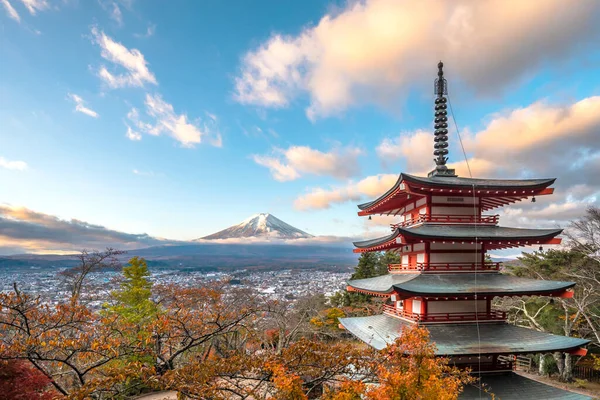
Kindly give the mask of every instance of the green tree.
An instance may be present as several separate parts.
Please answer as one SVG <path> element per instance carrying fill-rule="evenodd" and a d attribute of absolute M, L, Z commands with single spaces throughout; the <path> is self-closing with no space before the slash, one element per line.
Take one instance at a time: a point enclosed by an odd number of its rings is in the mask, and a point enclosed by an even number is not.
<path fill-rule="evenodd" d="M 156 304 L 151 300 L 152 290 L 152 283 L 147 279 L 150 275 L 145 259 L 136 257 L 129 259 L 129 265 L 123 268 L 124 281 L 120 285 L 120 289 L 112 293 L 115 304 L 109 307 L 109 312 L 115 313 L 132 323 L 138 324 L 146 322 L 157 313 L 158 309 Z"/>
<path fill-rule="evenodd" d="M 390 252 L 366 252 L 361 254 L 354 272 L 351 276 L 350 280 L 361 279 L 365 279 L 388 274 L 388 264 L 393 264 L 400 263 L 400 255 Z M 360 293 L 342 292 L 336 292 L 330 299 L 330 303 L 335 306 L 342 307 L 356 306 L 371 302 L 371 296 Z"/>
<path fill-rule="evenodd" d="M 375 252 L 366 252 L 361 254 L 354 272 L 351 277 L 352 280 L 359 279 L 363 279 L 372 277 L 377 276 L 378 272 L 377 269 L 379 261 L 379 253 Z"/>
<path fill-rule="evenodd" d="M 377 264 L 375 270 L 375 276 L 384 275 L 388 273 L 388 264 L 401 264 L 401 256 L 394 252 L 389 251 L 387 252 L 378 253 L 378 259 Z"/>

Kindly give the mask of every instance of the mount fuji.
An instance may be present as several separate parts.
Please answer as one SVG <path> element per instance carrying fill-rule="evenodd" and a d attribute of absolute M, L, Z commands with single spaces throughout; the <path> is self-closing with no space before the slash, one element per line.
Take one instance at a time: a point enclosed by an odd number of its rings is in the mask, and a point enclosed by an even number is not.
<path fill-rule="evenodd" d="M 288 224 L 268 213 L 260 213 L 252 216 L 240 223 L 218 232 L 201 238 L 198 240 L 230 239 L 231 238 L 248 238 L 252 237 L 261 238 L 287 239 L 310 238 L 314 236 L 292 226 Z"/>

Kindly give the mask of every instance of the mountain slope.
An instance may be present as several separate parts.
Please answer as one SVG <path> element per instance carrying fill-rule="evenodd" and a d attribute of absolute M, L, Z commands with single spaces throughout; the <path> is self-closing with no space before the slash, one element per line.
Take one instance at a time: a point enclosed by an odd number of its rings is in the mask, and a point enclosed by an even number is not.
<path fill-rule="evenodd" d="M 284 222 L 272 215 L 267 213 L 260 213 L 252 216 L 237 225 L 233 226 L 200 239 L 208 240 L 238 238 L 248 238 L 252 237 L 263 238 L 289 239 L 306 238 L 311 238 L 313 236 Z"/>

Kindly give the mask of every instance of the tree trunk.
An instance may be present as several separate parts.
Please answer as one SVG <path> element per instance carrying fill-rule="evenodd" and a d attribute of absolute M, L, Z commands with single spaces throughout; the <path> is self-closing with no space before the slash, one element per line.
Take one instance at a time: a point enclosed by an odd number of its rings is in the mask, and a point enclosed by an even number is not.
<path fill-rule="evenodd" d="M 554 354 L 553 352 L 553 358 L 555 359 L 559 373 L 559 379 L 562 379 L 564 368 L 564 364 L 563 353 L 559 352 L 555 352 Z"/>
<path fill-rule="evenodd" d="M 561 380 L 565 382 L 572 382 L 573 380 L 573 374 L 572 355 L 565 352 L 564 357 L 564 369 L 562 375 Z"/>
<path fill-rule="evenodd" d="M 543 376 L 545 373 L 546 359 L 546 355 L 544 354 L 540 354 L 539 361 L 539 365 L 538 372 L 540 376 Z"/>

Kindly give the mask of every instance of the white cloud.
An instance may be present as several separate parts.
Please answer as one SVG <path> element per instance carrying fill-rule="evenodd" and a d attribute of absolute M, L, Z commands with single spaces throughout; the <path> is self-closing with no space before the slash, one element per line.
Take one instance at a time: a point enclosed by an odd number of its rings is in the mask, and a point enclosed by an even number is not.
<path fill-rule="evenodd" d="M 114 41 L 103 32 L 94 27 L 91 31 L 95 43 L 99 45 L 101 49 L 101 56 L 105 59 L 125 69 L 126 73 L 116 75 L 109 71 L 105 66 L 101 66 L 98 73 L 99 77 L 111 88 L 132 87 L 142 87 L 145 83 L 158 84 L 154 75 L 149 69 L 144 56 L 138 49 L 129 49 L 120 43 Z"/>
<path fill-rule="evenodd" d="M 99 116 L 98 113 L 84 105 L 85 101 L 79 96 L 75 94 L 69 93 L 68 92 L 68 96 L 74 103 L 75 101 L 75 111 L 85 114 L 94 118 L 96 118 Z"/>
<path fill-rule="evenodd" d="M 357 182 L 352 182 L 346 185 L 332 187 L 328 189 L 318 188 L 313 188 L 307 193 L 298 197 L 294 202 L 294 207 L 299 210 L 329 209 L 333 204 L 344 203 L 350 201 L 358 201 L 365 198 L 374 198 L 384 193 L 396 182 L 398 176 L 394 174 L 380 174 L 365 178 Z"/>
<path fill-rule="evenodd" d="M 258 164 L 265 167 L 269 168 L 273 178 L 281 182 L 294 180 L 300 177 L 299 172 L 291 166 L 283 164 L 282 162 L 275 158 L 266 156 L 254 155 L 253 160 Z"/>
<path fill-rule="evenodd" d="M 406 160 L 407 166 L 407 172 L 421 172 L 431 168 L 433 156 L 432 154 L 433 142 L 433 136 L 431 131 L 423 130 L 418 130 L 415 132 L 404 132 L 395 138 L 386 138 L 377 146 L 376 151 L 381 160 L 386 163 L 396 161 L 402 159 Z"/>
<path fill-rule="evenodd" d="M 12 161 L 7 159 L 3 157 L 0 157 L 0 167 L 11 170 L 15 170 L 22 171 L 26 170 L 28 167 L 27 163 L 23 161 Z"/>
<path fill-rule="evenodd" d="M 38 11 L 41 11 L 49 8 L 49 3 L 45 0 L 20 0 L 32 15 L 36 15 L 34 14 Z"/>
<path fill-rule="evenodd" d="M 253 158 L 256 163 L 269 168 L 274 179 L 281 181 L 287 181 L 297 179 L 303 174 L 325 175 L 334 177 L 340 179 L 348 178 L 357 174 L 359 169 L 357 159 L 362 153 L 361 149 L 350 147 L 333 149 L 332 151 L 326 153 L 311 148 L 307 146 L 292 146 L 287 149 L 275 149 L 276 156 L 253 155 Z"/>
<path fill-rule="evenodd" d="M 126 136 L 127 138 L 133 141 L 140 141 L 142 137 L 140 133 L 135 131 L 128 125 L 127 124 L 127 129 Z"/>
<path fill-rule="evenodd" d="M 123 20 L 122 13 L 117 3 L 113 2 L 111 5 L 112 9 L 110 12 L 110 18 L 114 20 L 119 26 L 123 26 Z"/>
<path fill-rule="evenodd" d="M 186 147 L 193 147 L 194 145 L 202 142 L 203 138 L 207 138 L 212 145 L 216 147 L 222 147 L 222 138 L 217 126 L 215 119 L 209 117 L 206 121 L 190 121 L 186 114 L 177 114 L 172 105 L 164 101 L 159 94 L 151 95 L 146 93 L 145 103 L 147 115 L 153 119 L 152 123 L 144 122 L 140 117 L 139 112 L 136 108 L 132 108 L 127 115 L 128 119 L 132 122 L 139 131 L 145 133 L 156 136 L 166 133 Z M 134 131 L 128 126 L 127 136 L 133 140 L 137 140 L 141 139 L 140 133 Z M 133 136 L 129 136 L 130 130 Z"/>
<path fill-rule="evenodd" d="M 0 2 L 4 7 L 9 17 L 16 21 L 20 23 L 21 19 L 18 13 L 11 4 L 8 0 L 0 0 Z"/>
<path fill-rule="evenodd" d="M 461 81 L 476 92 L 495 93 L 508 83 L 518 80 L 548 59 L 556 65 L 565 62 L 570 54 L 598 42 L 600 35 L 600 4 L 595 0 L 568 2 L 561 0 L 548 0 L 531 2 L 518 0 L 459 0 L 450 2 L 442 0 L 417 1 L 403 0 L 365 0 L 351 2 L 339 13 L 326 15 L 314 26 L 309 27 L 295 37 L 276 34 L 243 57 L 240 72 L 235 81 L 235 99 L 241 103 L 269 107 L 285 107 L 297 96 L 307 93 L 311 100 L 306 114 L 312 119 L 337 113 L 352 105 L 364 103 L 388 104 L 394 101 L 412 85 L 428 85 L 438 59 L 446 61 L 454 81 Z"/>
<path fill-rule="evenodd" d="M 142 34 L 136 33 L 133 34 L 134 37 L 139 38 L 148 38 L 154 35 L 156 29 L 156 25 L 152 24 L 148 26 L 146 32 Z"/>

